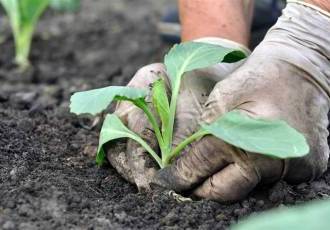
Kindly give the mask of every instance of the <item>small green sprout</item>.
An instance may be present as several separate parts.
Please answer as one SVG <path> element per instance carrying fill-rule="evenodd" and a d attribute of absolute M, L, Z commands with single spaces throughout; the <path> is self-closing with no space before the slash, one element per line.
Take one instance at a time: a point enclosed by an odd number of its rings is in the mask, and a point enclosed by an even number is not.
<path fill-rule="evenodd" d="M 227 113 L 220 117 L 214 122 L 210 124 L 201 124 L 200 130 L 184 140 L 174 148 L 172 145 L 175 116 L 181 81 L 187 72 L 214 65 L 221 62 L 225 62 L 229 63 L 238 61 L 245 58 L 245 54 L 240 51 L 215 45 L 197 42 L 186 42 L 173 47 L 165 57 L 164 63 L 171 83 L 171 99 L 169 100 L 167 96 L 164 80 L 160 79 L 154 83 L 150 92 L 146 89 L 141 89 L 126 87 L 113 86 L 76 93 L 71 97 L 70 111 L 78 115 L 81 114 L 90 114 L 95 115 L 105 110 L 112 101 L 129 101 L 142 110 L 143 110 L 152 126 L 160 148 L 160 156 L 139 136 L 127 128 L 115 114 L 107 114 L 101 130 L 98 151 L 96 160 L 98 164 L 102 164 L 105 160 L 106 156 L 102 145 L 110 141 L 121 138 L 130 138 L 142 145 L 158 164 L 161 169 L 168 166 L 180 153 L 185 147 L 194 141 L 199 139 L 206 135 L 212 135 L 226 142 L 243 149 L 252 152 L 279 158 L 299 157 L 305 155 L 309 152 L 309 147 L 303 135 L 288 125 L 286 122 L 278 120 L 271 120 L 255 119 L 235 110 Z M 152 105 L 158 116 L 153 113 L 145 99 L 148 94 L 152 94 Z M 158 117 L 161 124 L 160 128 L 157 122 Z"/>
<path fill-rule="evenodd" d="M 16 55 L 15 60 L 19 67 L 25 69 L 29 64 L 28 58 L 30 50 L 32 38 L 34 30 L 39 18 L 46 8 L 48 6 L 49 0 L 0 0 L 0 2 L 4 8 L 9 18 L 11 25 L 15 42 Z"/>

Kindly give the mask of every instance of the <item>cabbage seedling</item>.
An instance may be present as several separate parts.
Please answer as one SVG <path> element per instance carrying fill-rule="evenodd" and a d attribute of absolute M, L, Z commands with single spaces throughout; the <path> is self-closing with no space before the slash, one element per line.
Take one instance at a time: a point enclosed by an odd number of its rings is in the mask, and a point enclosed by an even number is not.
<path fill-rule="evenodd" d="M 29 55 L 32 38 L 33 33 L 37 22 L 40 16 L 46 8 L 50 0 L 0 0 L 0 2 L 4 8 L 9 18 L 11 25 L 15 42 L 15 54 L 16 52 L 15 60 L 18 65 L 22 68 L 29 66 L 28 55 Z"/>
<path fill-rule="evenodd" d="M 154 130 L 160 149 L 160 156 L 139 136 L 127 128 L 115 114 L 108 114 L 105 119 L 101 130 L 98 151 L 96 160 L 98 164 L 102 164 L 105 159 L 104 144 L 112 140 L 120 138 L 130 138 L 136 141 L 143 146 L 146 150 L 155 160 L 161 168 L 165 167 L 171 163 L 174 158 L 178 156 L 185 147 L 194 141 L 206 135 L 213 135 L 228 143 L 248 151 L 252 152 L 280 158 L 297 157 L 303 156 L 309 152 L 309 147 L 303 135 L 288 125 L 285 121 L 273 120 L 254 119 L 235 110 L 227 113 L 220 117 L 214 122 L 210 124 L 201 124 L 200 130 L 195 133 L 183 141 L 173 149 L 172 143 L 177 103 L 181 81 L 187 72 L 206 67 L 222 62 L 228 63 L 238 61 L 246 57 L 241 51 L 210 44 L 195 42 L 188 42 L 174 46 L 165 57 L 164 63 L 171 83 L 171 96 L 170 101 L 167 97 L 164 80 L 160 79 L 154 83 L 151 90 L 117 86 L 113 86 L 76 93 L 71 97 L 70 110 L 76 114 L 90 114 L 95 115 L 105 110 L 112 101 L 129 101 L 144 111 Z M 158 116 L 153 113 L 145 98 L 151 94 L 152 98 L 152 105 Z M 159 126 L 156 118 L 159 118 L 161 125 Z"/>

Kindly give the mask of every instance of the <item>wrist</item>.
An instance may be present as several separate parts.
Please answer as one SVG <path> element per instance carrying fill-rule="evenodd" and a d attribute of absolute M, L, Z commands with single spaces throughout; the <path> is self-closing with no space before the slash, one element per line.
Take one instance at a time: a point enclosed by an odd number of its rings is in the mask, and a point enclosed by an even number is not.
<path fill-rule="evenodd" d="M 228 39 L 247 46 L 249 41 L 250 31 L 250 24 L 252 19 L 253 7 L 253 0 L 237 0 L 233 1 L 223 0 L 179 0 L 179 6 L 180 20 L 182 27 L 181 35 L 183 41 L 193 40 L 204 37 L 216 37 Z"/>
<path fill-rule="evenodd" d="M 315 10 L 316 11 L 330 18 L 330 0 L 329 2 L 326 0 L 291 0 L 287 0 L 287 3 L 294 3 L 302 5 L 306 7 L 308 7 Z"/>
<path fill-rule="evenodd" d="M 330 1 L 326 0 L 305 0 L 304 2 L 314 5 L 328 12 L 330 12 Z"/>

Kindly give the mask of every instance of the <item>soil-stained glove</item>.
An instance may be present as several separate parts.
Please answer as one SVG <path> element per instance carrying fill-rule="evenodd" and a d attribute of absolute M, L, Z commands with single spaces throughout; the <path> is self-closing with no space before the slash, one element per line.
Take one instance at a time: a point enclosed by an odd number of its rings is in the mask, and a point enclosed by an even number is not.
<path fill-rule="evenodd" d="M 320 176 L 327 168 L 329 149 L 327 142 L 328 130 L 327 132 L 329 106 L 330 54 L 330 18 L 320 11 L 297 3 L 289 3 L 275 26 L 271 28 L 263 42 L 256 49 L 242 66 L 235 71 L 227 78 L 217 84 L 207 100 L 201 120 L 206 123 L 210 123 L 225 113 L 235 109 L 253 117 L 284 120 L 293 127 L 305 135 L 310 147 L 310 153 L 302 158 L 283 160 L 270 158 L 257 154 L 250 153 L 232 146 L 212 136 L 207 136 L 195 143 L 186 150 L 174 164 L 158 172 L 155 178 L 155 183 L 180 192 L 190 192 L 199 197 L 221 201 L 234 201 L 243 198 L 259 183 L 270 183 L 283 178 L 291 183 L 298 183 L 311 180 Z"/>
<path fill-rule="evenodd" d="M 175 146 L 196 130 L 198 126 L 198 120 L 202 113 L 202 106 L 206 101 L 209 94 L 217 82 L 223 79 L 235 69 L 243 62 L 231 64 L 220 64 L 207 68 L 189 73 L 191 76 L 186 76 L 182 82 L 177 107 L 176 124 L 173 142 Z M 120 151 L 114 149 L 113 147 L 109 146 L 107 152 L 107 157 L 109 161 L 124 178 L 132 183 L 136 184 L 140 190 L 148 190 L 150 182 L 158 169 L 156 164 L 143 147 L 133 140 L 128 140 L 126 147 Z M 147 141 L 148 144 L 157 151 L 158 143 L 150 124 L 142 110 L 127 102 L 122 102 L 118 104 L 115 112 L 128 127 Z M 149 88 L 153 82 L 162 77 L 165 81 L 168 87 L 168 93 L 170 93 L 169 80 L 166 74 L 164 64 L 152 64 L 140 69 L 128 84 L 128 86 L 139 88 Z M 249 54 L 248 50 L 236 43 L 221 39 L 206 38 L 198 41 L 219 44 L 228 47 L 240 49 Z"/>

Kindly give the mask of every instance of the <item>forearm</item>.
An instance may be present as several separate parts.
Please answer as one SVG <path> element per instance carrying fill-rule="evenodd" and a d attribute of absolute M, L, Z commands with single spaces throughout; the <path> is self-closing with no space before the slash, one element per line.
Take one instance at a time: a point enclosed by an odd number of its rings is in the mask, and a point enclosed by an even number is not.
<path fill-rule="evenodd" d="M 247 46 L 249 41 L 250 33 L 250 25 L 252 20 L 253 10 L 253 0 L 179 0 L 180 19 L 182 27 L 182 40 L 184 41 L 191 40 L 203 37 L 210 37 L 208 36 L 224 38 L 231 40 Z"/>
<path fill-rule="evenodd" d="M 314 5 L 326 11 L 330 12 L 330 1 L 328 0 L 305 0 L 306 3 L 309 3 Z"/>

